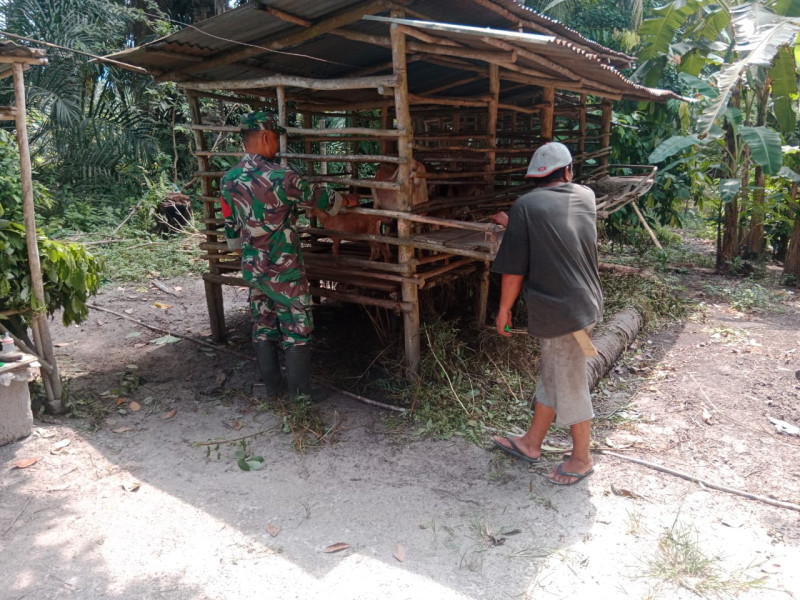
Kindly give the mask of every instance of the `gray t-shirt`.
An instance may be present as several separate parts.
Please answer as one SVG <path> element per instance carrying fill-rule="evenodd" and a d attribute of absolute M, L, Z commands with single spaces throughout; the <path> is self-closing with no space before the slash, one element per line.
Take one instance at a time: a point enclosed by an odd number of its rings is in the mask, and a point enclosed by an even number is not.
<path fill-rule="evenodd" d="M 518 199 L 510 210 L 508 226 L 492 268 L 497 273 L 524 275 L 523 289 L 528 309 L 528 330 L 530 335 L 545 338 L 561 336 L 584 328 L 602 319 L 603 299 L 598 269 L 596 211 L 595 195 L 591 189 L 574 183 L 566 183 L 557 186 L 533 190 Z"/>

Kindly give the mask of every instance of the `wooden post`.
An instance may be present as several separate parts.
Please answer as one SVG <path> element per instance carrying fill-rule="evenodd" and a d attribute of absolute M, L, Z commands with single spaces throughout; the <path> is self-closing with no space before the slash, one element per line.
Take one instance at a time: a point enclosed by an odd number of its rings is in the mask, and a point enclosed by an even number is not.
<path fill-rule="evenodd" d="M 223 298 L 221 285 L 205 280 L 204 283 L 212 337 L 215 342 L 220 342 L 224 339 L 226 331 Z M 202 115 L 197 97 L 194 92 L 186 91 L 192 119 L 195 124 L 202 124 Z M 193 129 L 196 151 L 202 152 L 206 150 L 206 142 L 202 131 L 198 129 Z M 209 176 L 201 176 L 201 188 L 203 196 L 209 197 L 215 195 Z M 199 167 L 202 172 L 207 172 L 211 171 L 208 155 L 202 154 L 197 156 Z M 214 205 L 208 202 L 204 202 L 204 215 L 206 219 L 216 219 L 216 211 Z M 209 261 L 209 273 L 216 274 L 220 273 L 219 269 L 214 262 Z M 206 243 L 217 242 L 217 236 L 209 233 L 206 236 Z M 216 252 L 212 250 L 208 251 L 211 255 Z"/>
<path fill-rule="evenodd" d="M 323 160 L 324 161 L 320 161 L 320 166 L 319 175 L 328 175 L 328 162 Z M 319 142 L 319 154 L 324 156 L 327 155 L 327 142 L 321 141 L 323 142 Z M 325 129 L 327 126 L 327 119 L 324 117 L 318 119 L 318 125 L 320 129 Z"/>
<path fill-rule="evenodd" d="M 540 135 L 542 144 L 553 140 L 554 114 L 555 88 L 543 88 L 543 92 L 541 116 L 541 128 Z"/>
<path fill-rule="evenodd" d="M 482 270 L 481 271 L 478 295 L 478 301 L 476 307 L 476 311 L 475 315 L 477 323 L 481 325 L 485 324 L 488 310 L 488 298 L 490 283 L 490 273 L 491 261 L 484 261 Z"/>
<path fill-rule="evenodd" d="M 276 87 L 277 94 L 278 116 L 279 125 L 285 129 L 287 127 L 286 100 L 285 87 L 281 85 Z M 286 154 L 288 145 L 288 137 L 286 133 L 282 133 L 279 137 L 279 149 L 282 154 Z M 284 167 L 288 167 L 288 158 L 281 158 L 281 165 Z"/>
<path fill-rule="evenodd" d="M 37 238 L 29 144 L 26 125 L 26 97 L 22 62 L 12 63 L 15 100 L 15 121 L 20 160 L 22 187 L 24 221 L 27 251 L 33 289 L 34 311 L 32 330 L 37 341 L 37 352 L 52 366 L 52 373 L 42 375 L 48 401 L 56 414 L 62 412 L 62 387 L 47 322 L 45 298 Z"/>
<path fill-rule="evenodd" d="M 491 150 L 488 155 L 489 162 L 487 168 L 490 174 L 487 178 L 487 193 L 493 192 L 494 186 L 494 173 L 496 165 L 497 131 L 498 110 L 500 86 L 499 71 L 499 66 L 493 63 L 489 65 L 489 85 L 490 97 L 488 105 L 488 115 L 487 132 L 489 136 L 489 147 Z"/>
<path fill-rule="evenodd" d="M 389 104 L 383 104 L 381 107 L 381 128 L 385 130 L 389 129 L 391 125 L 389 118 Z M 391 146 L 391 141 L 385 138 L 381 138 L 380 143 L 380 150 L 382 155 L 388 155 L 392 151 Z"/>
<path fill-rule="evenodd" d="M 409 211 L 411 207 L 413 154 L 412 147 L 413 139 L 412 124 L 409 107 L 407 80 L 406 45 L 405 35 L 395 23 L 390 28 L 393 72 L 397 79 L 397 84 L 394 89 L 395 111 L 399 134 L 397 143 L 399 157 L 407 160 L 399 165 L 396 183 L 401 187 L 397 192 L 398 210 Z M 408 377 L 413 378 L 418 372 L 420 357 L 420 323 L 418 289 L 416 285 L 409 283 L 402 283 L 402 300 L 411 306 L 411 310 L 403 313 L 405 338 L 405 362 Z M 410 244 L 398 248 L 398 263 L 409 266 L 409 276 L 413 276 L 415 268 L 412 264 L 414 257 L 414 248 Z M 407 238 L 412 235 L 412 222 L 405 220 L 398 220 L 398 238 Z M 391 11 L 391 17 L 403 17 L 402 11 Z"/>
<path fill-rule="evenodd" d="M 601 147 L 600 150 L 607 150 L 610 146 L 610 136 L 612 116 L 612 104 L 610 100 L 605 100 L 602 104 L 602 113 L 601 122 L 600 143 Z M 608 152 L 601 153 L 599 160 L 599 164 L 605 167 L 608 163 Z"/>

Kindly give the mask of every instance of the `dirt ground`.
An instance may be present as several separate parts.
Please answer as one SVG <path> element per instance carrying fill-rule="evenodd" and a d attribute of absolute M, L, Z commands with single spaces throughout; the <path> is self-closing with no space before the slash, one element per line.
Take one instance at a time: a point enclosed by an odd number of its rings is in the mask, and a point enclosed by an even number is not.
<path fill-rule="evenodd" d="M 612 456 L 596 454 L 596 474 L 576 486 L 556 488 L 541 477 L 548 465 L 533 468 L 457 438 L 446 441 L 422 439 L 392 425 L 395 414 L 336 394 L 322 403 L 327 422 L 337 424 L 337 436 L 318 448 L 299 453 L 276 412 L 258 412 L 250 399 L 255 374 L 249 360 L 187 342 L 153 344 L 161 335 L 121 318 L 93 310 L 88 321 L 77 327 L 52 326 L 59 359 L 75 399 L 93 395 L 114 409 L 93 426 L 91 417 L 36 420 L 32 436 L 0 448 L 0 599 L 101 598 L 245 599 L 250 598 L 690 598 L 696 596 L 782 599 L 800 597 L 800 512 L 724 492 Z M 686 319 L 636 343 L 596 393 L 598 420 L 594 435 L 599 446 L 745 492 L 800 505 L 800 438 L 778 433 L 769 416 L 800 426 L 800 300 L 791 294 L 769 311 L 739 312 L 709 291 L 736 285 L 723 277 L 689 274 L 679 275 L 694 303 Z M 208 328 L 201 281 L 195 278 L 166 281 L 177 297 L 144 284 L 105 287 L 95 304 L 184 335 L 203 336 Z M 233 440 L 266 431 L 248 439 L 247 454 L 263 457 L 264 470 L 245 472 L 236 465 L 237 443 L 197 447 L 211 440 Z M 228 318 L 246 338 L 245 291 L 225 288 Z M 13 461 L 37 458 L 28 468 L 12 468 Z M 350 545 L 337 553 L 324 551 L 336 542 Z"/>

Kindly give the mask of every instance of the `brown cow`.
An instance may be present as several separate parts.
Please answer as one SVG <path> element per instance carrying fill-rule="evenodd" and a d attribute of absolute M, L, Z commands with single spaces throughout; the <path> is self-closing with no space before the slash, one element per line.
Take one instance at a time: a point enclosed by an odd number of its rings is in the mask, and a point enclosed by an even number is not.
<path fill-rule="evenodd" d="M 316 208 L 308 208 L 306 214 L 317 218 L 325 230 L 346 232 L 360 234 L 381 235 L 380 229 L 381 221 L 380 217 L 372 215 L 348 213 L 332 216 Z M 370 250 L 370 261 L 376 259 L 380 253 L 385 263 L 390 261 L 390 254 L 387 244 L 369 240 Z M 333 256 L 338 256 L 340 242 L 343 236 L 330 234 L 333 245 Z"/>
<path fill-rule="evenodd" d="M 415 160 L 412 169 L 412 189 L 411 206 L 428 202 L 428 186 L 425 178 L 426 170 L 423 164 Z M 386 210 L 398 210 L 397 195 L 396 191 L 392 190 L 373 188 L 372 193 L 374 201 L 374 208 Z M 381 163 L 376 170 L 375 181 L 386 182 L 396 182 L 399 167 L 385 163 Z"/>

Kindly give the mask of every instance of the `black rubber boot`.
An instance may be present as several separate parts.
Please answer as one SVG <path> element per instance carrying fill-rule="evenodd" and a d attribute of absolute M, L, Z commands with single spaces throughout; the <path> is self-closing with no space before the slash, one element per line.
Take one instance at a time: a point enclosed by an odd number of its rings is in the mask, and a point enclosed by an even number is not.
<path fill-rule="evenodd" d="M 291 346 L 286 349 L 285 354 L 288 384 L 288 401 L 293 402 L 300 396 L 305 396 L 310 399 L 311 391 L 310 375 L 311 357 L 310 347 L 306 345 L 300 345 L 298 346 Z"/>
<path fill-rule="evenodd" d="M 261 377 L 266 389 L 267 400 L 273 400 L 284 390 L 284 384 L 280 369 L 278 357 L 278 343 L 267 341 L 253 343 Z"/>

